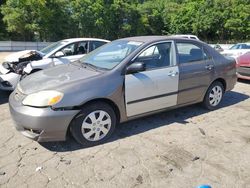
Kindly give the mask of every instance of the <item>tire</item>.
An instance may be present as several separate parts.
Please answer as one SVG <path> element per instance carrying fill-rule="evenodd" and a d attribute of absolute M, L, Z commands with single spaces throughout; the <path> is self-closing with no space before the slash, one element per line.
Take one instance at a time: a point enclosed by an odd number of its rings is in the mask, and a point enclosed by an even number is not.
<path fill-rule="evenodd" d="M 214 110 L 217 109 L 221 102 L 224 94 L 225 89 L 222 83 L 218 81 L 216 81 L 212 83 L 208 89 L 203 100 L 203 106 L 208 109 L 210 110 Z"/>
<path fill-rule="evenodd" d="M 86 147 L 92 146 L 104 143 L 112 134 L 114 132 L 117 122 L 116 114 L 115 113 L 112 107 L 106 103 L 102 102 L 97 102 L 84 106 L 81 111 L 81 112 L 78 113 L 71 123 L 70 128 L 71 133 L 75 140 L 79 143 Z"/>

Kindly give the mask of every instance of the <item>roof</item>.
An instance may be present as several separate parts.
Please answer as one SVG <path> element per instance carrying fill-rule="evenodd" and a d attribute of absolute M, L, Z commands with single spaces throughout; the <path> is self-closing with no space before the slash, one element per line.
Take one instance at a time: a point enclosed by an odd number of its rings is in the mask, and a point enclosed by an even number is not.
<path fill-rule="evenodd" d="M 238 43 L 234 45 L 242 45 L 243 44 L 250 45 L 250 42 L 245 42 L 247 43 Z"/>
<path fill-rule="evenodd" d="M 148 42 L 162 40 L 171 39 L 174 37 L 164 36 L 159 36 L 155 35 L 157 36 L 143 36 L 129 37 L 121 39 L 123 40 L 128 40 L 142 42 Z"/>
<path fill-rule="evenodd" d="M 178 34 L 174 35 L 171 35 L 175 37 L 189 38 L 199 40 L 199 39 L 196 35 L 188 34 Z"/>
<path fill-rule="evenodd" d="M 111 41 L 103 39 L 95 38 L 71 38 L 67 39 L 63 39 L 62 41 L 70 42 L 85 41 L 85 40 L 88 41 L 98 41 L 109 42 Z"/>
<path fill-rule="evenodd" d="M 155 35 L 157 36 L 141 36 L 131 37 L 120 39 L 123 40 L 128 40 L 142 42 L 146 42 L 144 43 L 157 41 L 164 40 L 170 40 L 177 39 L 190 40 L 194 40 L 192 39 L 185 38 L 178 36 L 174 35 L 166 36 L 159 36 Z"/>

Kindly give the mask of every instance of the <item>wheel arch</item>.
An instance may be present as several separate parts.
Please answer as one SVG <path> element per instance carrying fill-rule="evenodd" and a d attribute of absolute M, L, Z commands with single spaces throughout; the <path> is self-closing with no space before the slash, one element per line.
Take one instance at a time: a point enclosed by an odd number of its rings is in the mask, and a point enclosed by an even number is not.
<path fill-rule="evenodd" d="M 218 82 L 222 83 L 222 84 L 224 88 L 224 92 L 225 92 L 227 88 L 227 84 L 225 80 L 226 79 L 220 78 L 218 78 L 214 80 L 210 85 L 210 87 L 213 83 L 218 81 Z"/>
<path fill-rule="evenodd" d="M 205 95 L 203 97 L 202 104 L 205 108 L 209 110 L 213 110 L 217 109 L 219 104 L 220 104 L 221 100 L 222 100 L 223 94 L 226 90 L 226 81 L 222 78 L 218 78 L 216 79 L 212 82 L 210 84 L 206 91 Z M 216 104 L 215 105 L 215 106 L 210 104 L 209 101 L 209 93 L 211 92 L 212 88 L 213 86 L 214 88 L 215 83 L 222 85 L 223 88 L 221 88 L 225 91 L 222 91 L 222 95 L 220 101 Z"/>
<path fill-rule="evenodd" d="M 119 108 L 118 107 L 112 100 L 105 98 L 95 98 L 97 99 L 92 99 L 80 105 L 81 106 L 73 107 L 76 109 L 80 109 L 87 105 L 94 103 L 101 102 L 107 103 L 109 105 L 113 108 L 116 115 L 117 121 L 118 124 L 120 121 L 120 117 L 121 117 Z M 66 136 L 69 136 L 70 134 L 70 124 L 72 123 L 70 123 L 67 129 Z M 74 116 L 71 122 L 74 120 L 75 116 Z M 77 113 L 76 116 L 78 115 Z"/>
<path fill-rule="evenodd" d="M 225 80 L 226 79 L 224 79 L 220 77 L 218 78 L 217 78 L 211 82 L 207 88 L 202 96 L 201 95 L 200 101 L 203 101 L 205 96 L 206 96 L 206 94 L 209 88 L 213 83 L 218 81 L 218 82 L 222 83 L 222 84 L 224 88 L 224 93 L 226 90 L 227 85 Z"/>
<path fill-rule="evenodd" d="M 92 103 L 102 102 L 106 103 L 112 107 L 113 108 L 117 118 L 118 123 L 120 120 L 120 111 L 118 107 L 115 103 L 115 101 L 114 103 L 111 99 L 103 98 L 96 98 L 98 99 L 93 99 L 89 101 L 88 101 L 83 104 L 79 106 L 81 108 Z"/>

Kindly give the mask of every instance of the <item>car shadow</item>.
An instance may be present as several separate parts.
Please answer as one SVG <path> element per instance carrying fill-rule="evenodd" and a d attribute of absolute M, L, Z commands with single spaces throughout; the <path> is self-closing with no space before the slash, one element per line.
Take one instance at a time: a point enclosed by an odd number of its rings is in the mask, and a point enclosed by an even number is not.
<path fill-rule="evenodd" d="M 0 91 L 0 105 L 3 104 L 7 103 L 8 101 L 9 96 L 11 92 L 7 91 Z"/>
<path fill-rule="evenodd" d="M 162 126 L 167 126 L 175 122 L 177 122 L 184 125 L 188 123 L 187 119 L 209 112 L 209 111 L 201 107 L 202 106 L 197 104 L 186 107 L 181 108 L 174 110 L 163 112 L 153 115 L 123 123 L 117 126 L 115 133 L 113 135 L 106 143 L 112 142 L 148 131 L 158 128 Z M 51 151 L 58 152 L 64 152 L 77 150 L 86 148 L 79 144 L 70 136 L 68 140 L 63 142 L 54 142 L 40 143 L 42 146 Z M 249 98 L 250 96 L 240 93 L 233 91 L 231 91 L 226 93 L 221 104 L 221 107 L 217 110 L 236 104 Z"/>

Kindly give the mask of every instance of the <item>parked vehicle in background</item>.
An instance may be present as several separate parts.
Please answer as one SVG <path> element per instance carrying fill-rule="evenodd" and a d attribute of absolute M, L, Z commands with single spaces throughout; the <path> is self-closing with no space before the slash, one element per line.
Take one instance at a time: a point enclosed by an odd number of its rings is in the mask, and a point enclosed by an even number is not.
<path fill-rule="evenodd" d="M 226 58 L 220 54 L 207 44 L 200 41 L 174 37 L 158 36 L 145 36 L 120 39 L 108 44 L 83 57 L 78 61 L 65 65 L 57 66 L 50 69 L 40 71 L 26 78 L 19 83 L 16 89 L 10 96 L 9 101 L 10 111 L 19 131 L 29 138 L 39 141 L 65 140 L 68 129 L 78 142 L 86 146 L 96 145 L 105 141 L 113 132 L 118 123 L 165 110 L 202 102 L 206 108 L 212 110 L 218 108 L 225 92 L 232 89 L 237 81 L 235 61 L 233 58 Z"/>
<path fill-rule="evenodd" d="M 250 80 L 250 52 L 248 52 L 243 55 L 239 56 L 236 60 L 237 64 L 237 74 L 238 78 Z"/>
<path fill-rule="evenodd" d="M 23 78 L 33 73 L 47 68 L 62 64 L 66 64 L 77 60 L 82 57 L 86 54 L 103 45 L 111 41 L 106 40 L 94 38 L 70 38 L 72 39 L 67 39 L 56 42 L 43 49 L 39 51 L 35 50 L 27 50 L 13 53 L 6 57 L 4 61 L 0 66 L 0 90 L 14 90 L 18 82 Z"/>
<path fill-rule="evenodd" d="M 190 39 L 199 40 L 199 39 L 196 35 L 184 34 L 177 34 L 172 36 L 177 37 L 178 37 Z"/>
<path fill-rule="evenodd" d="M 248 52 L 250 52 L 250 43 L 239 43 L 237 44 L 236 44 L 231 47 L 227 50 L 222 51 L 221 54 L 225 56 L 229 56 L 235 58 L 236 58 Z"/>
<path fill-rule="evenodd" d="M 217 51 L 220 52 L 224 51 L 224 49 L 220 46 L 222 45 L 216 44 L 212 47 Z"/>

